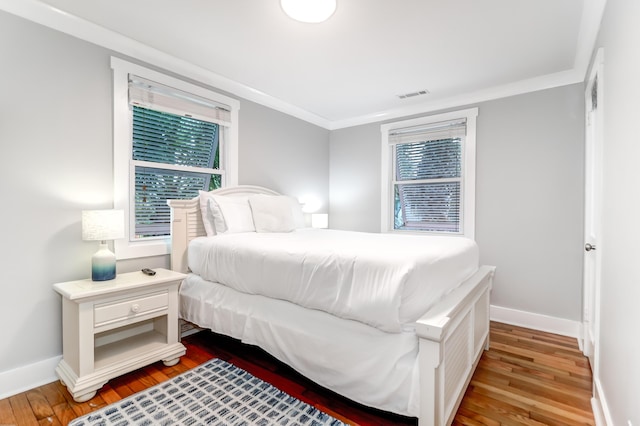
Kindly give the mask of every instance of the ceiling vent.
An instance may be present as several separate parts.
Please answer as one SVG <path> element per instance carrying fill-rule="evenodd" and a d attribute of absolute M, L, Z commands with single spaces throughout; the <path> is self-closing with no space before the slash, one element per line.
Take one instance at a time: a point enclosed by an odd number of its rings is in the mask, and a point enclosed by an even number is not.
<path fill-rule="evenodd" d="M 419 90 L 421 91 L 412 92 L 404 94 L 398 95 L 397 95 L 399 99 L 405 99 L 429 94 L 429 91 L 427 90 Z"/>

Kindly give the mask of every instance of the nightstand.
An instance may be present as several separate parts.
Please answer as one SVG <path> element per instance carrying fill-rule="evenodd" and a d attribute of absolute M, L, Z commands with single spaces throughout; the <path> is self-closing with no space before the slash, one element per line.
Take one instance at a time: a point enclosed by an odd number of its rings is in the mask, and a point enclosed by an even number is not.
<path fill-rule="evenodd" d="M 96 282 L 89 279 L 55 284 L 54 290 L 62 295 L 63 331 L 63 357 L 56 369 L 57 375 L 77 402 L 88 401 L 110 379 L 160 360 L 167 366 L 176 365 L 187 350 L 179 341 L 178 307 L 179 303 L 178 288 L 185 275 L 164 269 L 156 269 L 156 275 L 148 276 L 139 271 L 120 274 L 113 280 Z"/>

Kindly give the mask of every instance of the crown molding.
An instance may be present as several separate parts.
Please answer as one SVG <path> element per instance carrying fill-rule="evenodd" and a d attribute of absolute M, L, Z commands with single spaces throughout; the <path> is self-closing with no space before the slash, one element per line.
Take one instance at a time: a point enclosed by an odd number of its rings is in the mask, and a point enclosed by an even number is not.
<path fill-rule="evenodd" d="M 409 107 L 401 108 L 380 112 L 345 120 L 333 121 L 329 129 L 333 130 L 395 119 L 415 115 L 427 113 L 476 104 L 487 101 L 568 85 L 582 82 L 584 77 L 579 73 L 572 69 L 566 71 L 537 77 L 508 84 L 494 87 L 466 94 L 413 105 Z"/>
<path fill-rule="evenodd" d="M 583 11 L 581 19 L 580 29 L 577 40 L 576 55 L 574 61 L 574 70 L 580 74 L 584 80 L 586 77 L 591 59 L 596 48 L 597 39 L 607 0 L 589 0 L 583 2 Z"/>
<path fill-rule="evenodd" d="M 250 87 L 178 58 L 71 14 L 36 0 L 0 0 L 0 9 L 9 13 L 80 39 L 164 69 L 205 84 L 215 89 L 221 90 L 295 117 L 326 129 L 330 128 L 330 122 L 326 119 Z"/>
<path fill-rule="evenodd" d="M 577 83 L 584 80 L 596 40 L 605 5 L 607 0 L 585 0 L 576 55 L 573 69 L 494 87 L 462 95 L 430 101 L 406 107 L 393 109 L 346 119 L 332 121 L 250 87 L 158 50 L 37 0 L 0 0 L 0 9 L 23 18 L 83 40 L 162 68 L 234 95 L 284 113 L 329 130 L 334 130 L 451 108 Z"/>

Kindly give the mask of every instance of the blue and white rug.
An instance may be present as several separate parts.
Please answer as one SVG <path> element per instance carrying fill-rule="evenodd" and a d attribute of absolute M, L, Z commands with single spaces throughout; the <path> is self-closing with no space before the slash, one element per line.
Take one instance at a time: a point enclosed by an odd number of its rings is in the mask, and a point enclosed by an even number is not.
<path fill-rule="evenodd" d="M 122 426 L 206 425 L 221 426 L 277 425 L 296 426 L 319 426 L 323 425 L 340 426 L 346 424 L 301 401 L 229 363 L 219 359 L 214 359 L 206 363 L 160 384 L 72 421 L 69 426 L 107 425 Z"/>

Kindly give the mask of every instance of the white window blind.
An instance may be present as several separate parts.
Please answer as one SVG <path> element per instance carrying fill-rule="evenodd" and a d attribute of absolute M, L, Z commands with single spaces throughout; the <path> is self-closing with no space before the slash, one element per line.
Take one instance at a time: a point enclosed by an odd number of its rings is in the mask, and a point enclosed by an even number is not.
<path fill-rule="evenodd" d="M 425 125 L 413 126 L 405 128 L 396 129 L 389 131 L 389 143 L 393 144 L 427 141 L 440 140 L 466 136 L 466 119 L 452 120 Z"/>
<path fill-rule="evenodd" d="M 133 198 L 135 209 L 134 225 L 130 231 L 131 238 L 136 240 L 168 236 L 170 232 L 170 212 L 167 199 L 190 198 L 198 196 L 198 190 L 209 190 L 221 187 L 223 174 L 220 165 L 220 140 L 221 128 L 230 118 L 229 111 L 220 106 L 184 92 L 130 75 L 129 82 L 129 100 L 132 112 L 132 163 L 134 171 Z"/>
<path fill-rule="evenodd" d="M 466 119 L 461 119 L 391 130 L 388 140 L 393 150 L 393 228 L 397 230 L 408 230 L 453 233 L 462 233 L 463 199 L 464 142 L 466 134 Z"/>
<path fill-rule="evenodd" d="M 229 126 L 231 120 L 230 107 L 223 104 L 219 104 L 205 98 L 173 88 L 130 74 L 129 77 L 129 100 L 130 104 L 139 106 L 176 115 L 192 117 L 199 120 L 211 122 L 225 126 Z"/>

